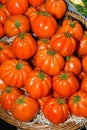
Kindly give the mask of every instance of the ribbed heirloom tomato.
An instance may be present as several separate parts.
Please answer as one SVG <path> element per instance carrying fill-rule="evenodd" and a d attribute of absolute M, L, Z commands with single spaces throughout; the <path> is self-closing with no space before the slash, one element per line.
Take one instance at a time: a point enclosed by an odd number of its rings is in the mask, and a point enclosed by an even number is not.
<path fill-rule="evenodd" d="M 57 124 L 62 123 L 68 119 L 69 117 L 69 107 L 65 99 L 61 98 L 53 98 L 49 99 L 46 103 L 43 108 L 43 112 L 46 118 L 54 124 Z"/>
<path fill-rule="evenodd" d="M 15 58 L 15 56 L 12 50 L 12 46 L 6 42 L 2 41 L 0 41 L 0 64 L 9 59 L 11 59 Z"/>
<path fill-rule="evenodd" d="M 28 92 L 30 97 L 35 98 L 40 98 L 46 96 L 47 96 L 51 89 L 52 82 L 51 81 L 51 77 L 45 73 L 39 70 L 35 70 L 31 72 L 26 81 L 25 86 L 26 91 Z"/>
<path fill-rule="evenodd" d="M 67 8 L 66 4 L 64 0 L 47 0 L 45 4 L 45 7 L 46 11 L 50 13 L 55 16 L 55 17 L 59 19 L 63 17 L 65 13 Z"/>
<path fill-rule="evenodd" d="M 46 37 L 47 38 L 51 37 L 56 31 L 58 26 L 57 22 L 54 17 L 50 14 L 46 12 L 43 11 L 43 12 L 38 11 L 37 14 L 38 14 L 34 19 L 31 26 L 32 27 L 32 31 L 39 37 L 42 38 Z"/>
<path fill-rule="evenodd" d="M 60 52 L 61 55 L 65 57 L 69 55 L 73 54 L 74 50 L 75 52 L 76 45 L 76 41 L 69 32 L 58 32 L 53 35 L 52 36 L 50 41 L 50 45 L 53 50 Z"/>
<path fill-rule="evenodd" d="M 18 96 L 22 94 L 22 91 L 17 88 L 7 87 L 8 88 L 4 89 L 1 95 L 1 99 L 0 102 L 2 107 L 6 110 L 12 111 L 11 110 L 11 108 L 13 104 L 18 97 Z"/>
<path fill-rule="evenodd" d="M 17 88 L 24 87 L 24 85 L 28 76 L 32 70 L 29 64 L 25 61 L 14 59 L 10 60 L 7 60 L 1 64 L 0 69 L 0 78 L 8 85 L 14 87 L 19 87 Z"/>
<path fill-rule="evenodd" d="M 35 58 L 35 65 L 41 69 L 43 71 L 52 76 L 58 74 L 60 71 L 61 70 L 63 69 L 65 63 L 64 59 L 61 55 L 61 54 L 53 50 L 48 48 L 43 48 L 45 49 L 41 49 L 38 51 L 37 52 L 35 55 L 34 60 Z"/>
<path fill-rule="evenodd" d="M 67 71 L 73 72 L 75 75 L 79 75 L 82 69 L 81 61 L 80 61 L 79 57 L 77 57 L 74 55 L 71 55 L 69 56 L 66 57 L 65 67 L 64 65 L 64 70 Z"/>
<path fill-rule="evenodd" d="M 60 95 L 60 96 L 67 97 L 71 95 L 77 91 L 79 87 L 79 81 L 78 80 L 73 73 L 68 71 L 69 72 L 60 71 L 57 75 L 53 76 L 52 81 L 53 79 L 53 89 L 56 93 Z"/>
<path fill-rule="evenodd" d="M 10 13 L 10 14 L 14 15 L 15 14 L 23 14 L 27 11 L 29 3 L 29 1 L 27 0 L 21 0 L 23 1 L 19 0 L 7 0 L 6 4 L 8 9 Z"/>
<path fill-rule="evenodd" d="M 43 4 L 45 0 L 29 0 L 30 5 L 34 6 L 32 7 L 37 7 Z"/>
<path fill-rule="evenodd" d="M 8 36 L 9 37 L 14 36 L 20 33 L 21 32 L 28 32 L 30 29 L 30 22 L 28 18 L 26 17 L 28 16 L 17 14 L 15 15 L 11 15 L 11 17 L 7 18 L 4 24 L 4 31 L 7 37 Z"/>
<path fill-rule="evenodd" d="M 81 90 L 74 93 L 74 94 L 69 97 L 69 104 L 70 112 L 75 115 L 80 117 L 84 117 L 87 118 L 87 92 L 81 91 Z"/>
<path fill-rule="evenodd" d="M 83 35 L 83 28 L 79 21 L 70 19 L 67 19 L 63 20 L 61 27 L 59 30 L 61 32 L 68 32 L 78 41 L 80 41 Z"/>
<path fill-rule="evenodd" d="M 37 101 L 32 98 L 29 97 L 24 95 L 21 95 L 21 97 L 20 95 L 14 103 L 11 110 L 12 112 L 13 117 L 18 120 L 21 121 L 25 122 L 30 121 L 34 118 L 39 110 L 39 105 Z"/>
<path fill-rule="evenodd" d="M 12 49 L 16 57 L 20 59 L 27 59 L 32 57 L 35 53 L 37 49 L 37 44 L 35 40 L 30 33 L 26 33 L 23 32 L 19 33 L 20 34 L 16 37 L 15 37 L 12 43 Z"/>

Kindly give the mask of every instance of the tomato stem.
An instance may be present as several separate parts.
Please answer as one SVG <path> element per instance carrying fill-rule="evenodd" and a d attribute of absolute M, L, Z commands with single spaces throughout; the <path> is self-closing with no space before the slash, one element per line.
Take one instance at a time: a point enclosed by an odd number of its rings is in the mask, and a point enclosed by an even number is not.
<path fill-rule="evenodd" d="M 81 97 L 77 95 L 78 96 L 74 96 L 73 101 L 75 103 L 78 105 L 79 101 L 80 101 Z"/>
<path fill-rule="evenodd" d="M 14 24 L 17 29 L 20 27 L 21 23 L 19 21 L 15 21 L 15 23 Z"/>
<path fill-rule="evenodd" d="M 49 50 L 48 49 L 47 54 L 52 55 L 56 54 L 57 53 L 53 50 Z"/>
<path fill-rule="evenodd" d="M 61 98 L 57 98 L 57 99 L 58 104 L 62 105 L 60 104 L 65 104 L 65 100 Z"/>
<path fill-rule="evenodd" d="M 12 89 L 11 87 L 8 87 L 6 90 L 7 93 L 11 93 Z"/>
<path fill-rule="evenodd" d="M 69 61 L 71 57 L 72 56 L 67 56 L 66 59 L 66 61 Z"/>
<path fill-rule="evenodd" d="M 59 78 L 63 79 L 61 80 L 65 80 L 70 76 L 68 74 L 64 73 L 60 75 L 59 74 Z"/>
<path fill-rule="evenodd" d="M 16 68 L 20 70 L 21 69 L 24 67 L 24 64 L 19 62 L 16 64 Z"/>
<path fill-rule="evenodd" d="M 70 22 L 69 26 L 70 24 L 70 27 L 74 28 L 75 27 L 75 23 L 74 22 Z"/>
<path fill-rule="evenodd" d="M 22 33 L 19 33 L 18 37 L 22 40 L 24 39 L 26 34 L 24 32 L 20 32 Z"/>
<path fill-rule="evenodd" d="M 23 97 L 19 99 L 18 98 L 17 102 L 19 105 L 23 103 L 24 103 L 24 97 Z"/>
<path fill-rule="evenodd" d="M 38 77 L 40 77 L 43 81 L 45 77 L 45 76 L 44 72 L 40 71 Z"/>

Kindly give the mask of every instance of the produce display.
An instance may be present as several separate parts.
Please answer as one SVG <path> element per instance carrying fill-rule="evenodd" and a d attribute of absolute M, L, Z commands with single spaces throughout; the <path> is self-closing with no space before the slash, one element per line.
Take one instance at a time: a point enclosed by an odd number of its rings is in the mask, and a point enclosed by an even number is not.
<path fill-rule="evenodd" d="M 69 120 L 70 116 L 74 116 L 84 118 L 85 121 L 87 117 L 87 31 L 85 27 L 84 27 L 82 23 L 75 19 L 65 19 L 64 17 L 68 8 L 65 0 L 21 0 L 4 0 L 0 0 L 0 105 L 6 112 L 11 114 L 16 120 L 27 123 L 31 121 L 31 124 L 40 112 L 43 116 L 42 120 L 46 120 L 45 123 L 59 125 L 57 124 L 63 123 Z M 84 0 L 82 1 L 86 4 Z"/>

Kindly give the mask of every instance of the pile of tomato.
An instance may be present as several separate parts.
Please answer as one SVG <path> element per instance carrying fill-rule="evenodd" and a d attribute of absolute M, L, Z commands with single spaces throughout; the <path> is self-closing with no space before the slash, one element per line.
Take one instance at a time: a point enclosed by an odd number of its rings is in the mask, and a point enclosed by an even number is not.
<path fill-rule="evenodd" d="M 1 92 L 0 97 L 0 101 L 1 107 L 7 111 L 11 112 L 14 118 L 20 121 L 27 122 L 32 121 L 35 116 L 37 116 L 37 113 L 41 110 L 47 119 L 54 124 L 58 124 L 63 122 L 68 119 L 70 114 L 72 114 L 76 116 L 81 117 L 87 118 L 87 31 L 80 22 L 74 19 L 63 19 L 65 14 L 67 10 L 67 5 L 64 0 L 4 0 L 0 0 L 0 39 L 1 37 L 0 44 L 0 90 Z M 10 38 L 14 37 L 11 43 L 4 40 L 1 40 L 5 37 Z"/>

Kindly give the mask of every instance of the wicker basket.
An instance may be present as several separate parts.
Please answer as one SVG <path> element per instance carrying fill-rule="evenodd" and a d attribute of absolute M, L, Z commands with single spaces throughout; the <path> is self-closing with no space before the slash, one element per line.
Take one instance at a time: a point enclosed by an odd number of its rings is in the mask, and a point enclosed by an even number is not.
<path fill-rule="evenodd" d="M 77 123 L 76 125 L 76 122 L 69 122 L 58 125 L 48 125 L 36 123 L 31 125 L 27 123 L 21 122 L 13 118 L 11 114 L 8 114 L 5 110 L 4 111 L 0 105 L 0 118 L 6 122 L 14 126 L 23 130 L 75 130 L 80 128 L 85 124 L 83 123 L 79 123 L 81 124 Z M 83 17 L 79 15 L 74 12 L 67 11 L 64 18 L 72 18 L 78 20 L 85 28 L 86 30 L 87 28 L 87 22 Z"/>

